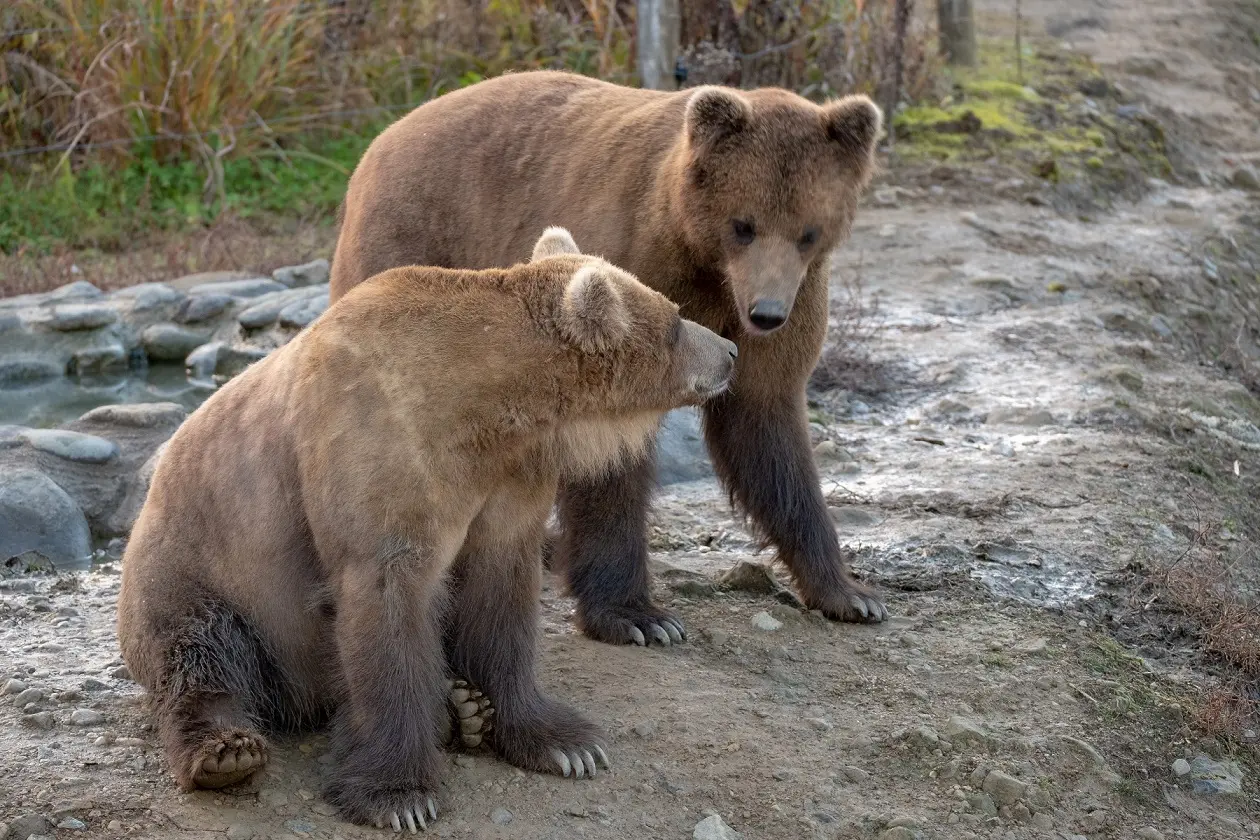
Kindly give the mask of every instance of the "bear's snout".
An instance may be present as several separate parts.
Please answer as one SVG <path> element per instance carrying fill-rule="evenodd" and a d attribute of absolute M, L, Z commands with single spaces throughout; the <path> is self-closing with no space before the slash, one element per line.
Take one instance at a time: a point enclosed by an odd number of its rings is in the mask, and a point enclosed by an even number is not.
<path fill-rule="evenodd" d="M 775 299 L 759 299 L 754 302 L 749 311 L 748 316 L 750 323 L 759 330 L 766 332 L 770 332 L 780 327 L 786 322 L 789 310 L 787 305 L 784 301 Z"/>

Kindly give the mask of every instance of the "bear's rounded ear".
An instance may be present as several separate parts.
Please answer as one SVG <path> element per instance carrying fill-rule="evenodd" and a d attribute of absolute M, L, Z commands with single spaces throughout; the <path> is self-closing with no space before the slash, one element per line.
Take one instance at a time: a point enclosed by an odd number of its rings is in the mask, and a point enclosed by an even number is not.
<path fill-rule="evenodd" d="M 564 338 L 585 352 L 601 352 L 612 348 L 629 336 L 631 325 L 630 315 L 622 296 L 610 277 L 593 264 L 581 268 L 572 275 L 565 289 L 558 317 L 558 324 Z"/>
<path fill-rule="evenodd" d="M 882 110 L 866 95 L 850 95 L 827 104 L 823 110 L 824 125 L 829 139 L 839 145 L 845 156 L 860 164 L 870 161 L 883 123 Z"/>
<path fill-rule="evenodd" d="M 546 229 L 536 243 L 531 256 L 531 262 L 563 254 L 581 254 L 574 239 L 567 229 L 557 226 L 551 226 Z"/>
<path fill-rule="evenodd" d="M 694 148 L 703 151 L 710 149 L 722 139 L 738 133 L 746 128 L 752 116 L 751 107 L 745 98 L 733 89 L 716 86 L 703 86 L 696 89 L 687 102 L 685 114 L 685 122 L 688 139 Z"/>

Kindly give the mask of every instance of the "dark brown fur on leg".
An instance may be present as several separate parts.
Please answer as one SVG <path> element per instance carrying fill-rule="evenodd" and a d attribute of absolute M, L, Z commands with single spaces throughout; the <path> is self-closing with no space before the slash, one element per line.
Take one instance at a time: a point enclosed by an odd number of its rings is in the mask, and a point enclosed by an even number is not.
<path fill-rule="evenodd" d="M 410 547 L 400 546 L 380 558 L 349 564 L 343 576 L 335 632 L 345 696 L 334 717 L 332 735 L 333 770 L 325 785 L 325 796 L 350 822 L 388 825 L 398 820 L 405 825 L 437 816 L 433 802 L 440 774 L 443 718 L 448 714 L 441 628 L 446 591 L 431 562 L 418 558 Z"/>
<path fill-rule="evenodd" d="M 597 640 L 618 644 L 649 644 L 654 641 L 667 645 L 686 639 L 682 619 L 652 602 L 648 566 L 647 513 L 655 481 L 655 460 L 651 454 L 599 480 L 572 482 L 563 487 L 559 500 L 561 529 L 551 566 L 564 571 L 569 588 L 577 602 L 577 623 L 584 633 Z"/>
<path fill-rule="evenodd" d="M 497 546 L 470 535 L 470 543 L 455 570 L 455 604 L 448 638 L 452 669 L 485 692 L 495 705 L 494 725 L 488 736 L 489 745 L 506 761 L 524 769 L 562 774 L 595 775 L 597 760 L 607 765 L 603 736 L 598 727 L 569 705 L 545 696 L 537 683 L 535 664 L 541 574 L 538 549 L 539 535 L 535 532 L 515 545 Z"/>
<path fill-rule="evenodd" d="M 791 573 L 807 607 L 819 609 L 830 619 L 850 621 L 882 621 L 888 612 L 872 588 L 855 580 L 846 568 L 833 524 L 828 514 L 810 447 L 803 397 L 789 397 L 752 404 L 733 392 L 718 397 L 703 410 L 706 438 L 717 473 L 731 494 L 732 501 L 748 513 L 769 542 L 778 547 L 779 555 Z"/>
<path fill-rule="evenodd" d="M 225 607 L 209 604 L 174 635 L 153 695 L 159 732 L 164 744 L 167 761 L 179 787 L 185 792 L 200 788 L 218 788 L 238 783 L 263 768 L 268 758 L 268 746 L 260 731 L 265 717 L 282 718 L 272 665 L 259 640 L 243 620 Z"/>

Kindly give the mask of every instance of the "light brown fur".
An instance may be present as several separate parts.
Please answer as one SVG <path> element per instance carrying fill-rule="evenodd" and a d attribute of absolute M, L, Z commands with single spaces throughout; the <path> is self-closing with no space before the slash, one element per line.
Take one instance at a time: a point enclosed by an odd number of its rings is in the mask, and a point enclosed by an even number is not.
<path fill-rule="evenodd" d="M 598 476 L 643 452 L 665 410 L 703 401 L 726 386 L 735 346 L 677 315 L 677 307 L 623 271 L 577 250 L 567 232 L 550 228 L 538 242 L 536 260 L 507 269 L 462 272 L 409 266 L 384 272 L 338 301 L 310 328 L 226 385 L 181 426 L 164 453 L 124 558 L 118 627 L 123 654 L 134 676 L 152 692 L 171 770 L 182 788 L 221 786 L 250 774 L 266 762 L 264 730 L 306 725 L 334 712 L 334 767 L 325 795 L 356 823 L 424 819 L 436 787 L 447 668 L 488 692 L 497 712 L 489 743 L 506 759 L 527 769 L 559 771 L 566 762 L 591 771 L 603 736 L 580 713 L 541 694 L 533 673 L 541 540 L 558 482 Z"/>
<path fill-rule="evenodd" d="M 807 604 L 838 620 L 881 620 L 887 614 L 876 592 L 850 577 L 821 493 L 807 431 L 804 386 L 821 350 L 828 322 L 828 254 L 848 238 L 860 193 L 869 181 L 882 114 L 866 96 L 850 96 L 819 106 L 785 90 L 709 87 L 673 92 L 634 89 L 562 72 L 542 71 L 503 75 L 436 98 L 393 124 L 374 141 L 351 177 L 330 281 L 334 299 L 378 271 L 409 262 L 475 269 L 510 264 L 529 252 L 532 233 L 543 222 L 565 225 L 592 251 L 631 271 L 681 306 L 681 312 L 740 345 L 735 387 L 705 407 L 705 432 L 714 464 L 731 495 L 791 570 Z M 565 482 L 558 501 L 562 531 L 556 551 L 578 601 L 578 622 L 594 638 L 612 642 L 682 639 L 681 622 L 651 602 L 647 572 L 646 513 L 653 474 L 650 455 L 601 480 Z"/>

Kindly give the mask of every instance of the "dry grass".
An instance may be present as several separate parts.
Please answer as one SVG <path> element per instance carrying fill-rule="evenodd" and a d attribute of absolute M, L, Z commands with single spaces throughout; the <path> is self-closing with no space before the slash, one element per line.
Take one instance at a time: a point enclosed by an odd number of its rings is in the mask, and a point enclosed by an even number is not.
<path fill-rule="evenodd" d="M 86 280 L 105 291 L 147 282 L 164 282 L 189 274 L 211 271 L 240 271 L 268 275 L 274 268 L 303 262 L 320 257 L 330 258 L 336 237 L 336 226 L 326 222 L 297 222 L 277 227 L 264 227 L 226 215 L 202 230 L 150 236 L 143 245 L 121 252 L 63 249 L 51 255 L 0 254 L 0 297 L 46 291 L 78 280 Z"/>
<path fill-rule="evenodd" d="M 893 385 L 893 372 L 888 364 L 873 357 L 870 350 L 871 341 L 880 327 L 878 299 L 864 295 L 862 268 L 860 262 L 854 273 L 841 281 L 839 299 L 833 300 L 827 341 L 810 378 L 810 386 L 820 390 L 844 390 L 868 396 L 879 396 Z"/>

